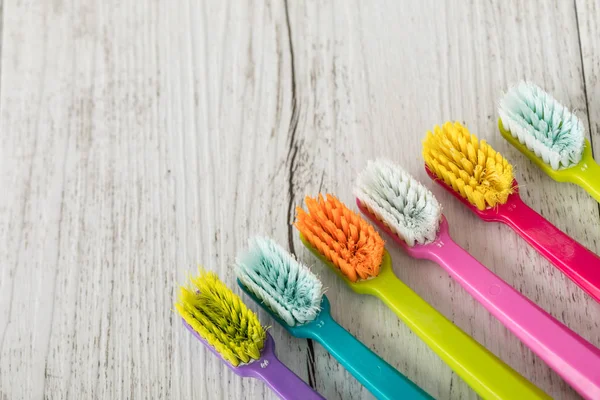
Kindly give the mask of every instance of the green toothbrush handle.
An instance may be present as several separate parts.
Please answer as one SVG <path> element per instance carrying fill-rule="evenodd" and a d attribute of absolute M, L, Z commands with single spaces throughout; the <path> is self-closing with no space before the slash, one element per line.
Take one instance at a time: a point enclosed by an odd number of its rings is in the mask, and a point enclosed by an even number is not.
<path fill-rule="evenodd" d="M 575 168 L 579 170 L 572 178 L 573 182 L 581 187 L 589 193 L 596 201 L 600 203 L 600 167 L 591 157 L 587 160 L 583 160 Z"/>
<path fill-rule="evenodd" d="M 591 144 L 586 138 L 581 159 L 578 163 L 570 168 L 555 170 L 535 153 L 530 150 L 527 146 L 523 144 L 508 131 L 504 127 L 501 120 L 499 118 L 498 125 L 501 135 L 511 144 L 533 162 L 548 175 L 557 182 L 569 182 L 578 185 L 588 192 L 594 199 L 600 203 L 600 167 L 595 161 L 593 157 Z"/>
<path fill-rule="evenodd" d="M 300 235 L 302 242 L 318 258 L 328 265 L 357 293 L 373 295 L 379 298 L 387 305 L 445 362 L 484 399 L 551 399 L 550 397 L 507 365 L 437 311 L 397 278 L 393 272 L 390 254 L 385 250 L 379 273 L 376 278 L 354 282 L 349 280 L 326 258 Z"/>
<path fill-rule="evenodd" d="M 433 399 L 429 395 L 364 345 L 336 322 L 329 313 L 322 312 L 315 323 L 311 323 L 312 329 L 312 337 L 317 341 L 333 356 L 366 388 L 379 399 L 413 399 L 417 400 Z"/>
<path fill-rule="evenodd" d="M 438 312 L 396 277 L 390 267 L 383 267 L 377 279 L 373 279 L 363 292 L 377 296 L 387 305 L 446 363 L 468 384 L 484 399 L 549 399 L 547 395 L 519 374 Z"/>

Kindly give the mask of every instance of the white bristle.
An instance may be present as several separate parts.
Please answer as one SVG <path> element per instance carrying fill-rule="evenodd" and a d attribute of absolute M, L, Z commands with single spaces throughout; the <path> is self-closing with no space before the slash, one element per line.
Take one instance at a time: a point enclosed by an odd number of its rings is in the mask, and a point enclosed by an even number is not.
<path fill-rule="evenodd" d="M 583 125 L 580 119 L 546 92 L 534 84 L 526 82 L 521 82 L 508 90 L 499 103 L 499 114 L 504 128 L 529 149 L 555 170 L 572 167 L 580 162 L 584 146 L 584 132 Z"/>
<path fill-rule="evenodd" d="M 389 161 L 380 159 L 375 161 L 369 161 L 366 169 L 359 174 L 354 192 L 356 196 L 364 206 L 410 246 L 430 243 L 436 239 L 442 213 L 441 206 L 431 192 L 400 167 Z"/>

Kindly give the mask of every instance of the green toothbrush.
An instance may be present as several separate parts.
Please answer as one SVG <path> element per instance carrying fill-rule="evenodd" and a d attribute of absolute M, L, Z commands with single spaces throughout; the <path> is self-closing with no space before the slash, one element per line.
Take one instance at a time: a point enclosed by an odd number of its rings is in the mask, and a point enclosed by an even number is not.
<path fill-rule="evenodd" d="M 554 180 L 558 182 L 570 182 L 578 185 L 588 192 L 596 201 L 600 202 L 600 167 L 593 158 L 590 142 L 584 136 L 583 124 L 579 118 L 542 89 L 534 84 L 526 82 L 521 82 L 509 90 L 500 101 L 499 108 L 500 118 L 498 124 L 500 132 L 506 140 L 532 161 Z"/>
<path fill-rule="evenodd" d="M 372 226 L 333 196 L 328 194 L 325 199 L 321 194 L 317 198 L 305 197 L 306 211 L 298 206 L 295 224 L 300 233 L 301 240 L 308 249 L 333 270 L 357 293 L 371 295 L 379 298 L 418 336 L 468 384 L 484 399 L 548 399 L 547 395 L 524 378 L 438 312 L 401 281 L 394 274 L 390 257 L 384 246 L 384 241 Z"/>

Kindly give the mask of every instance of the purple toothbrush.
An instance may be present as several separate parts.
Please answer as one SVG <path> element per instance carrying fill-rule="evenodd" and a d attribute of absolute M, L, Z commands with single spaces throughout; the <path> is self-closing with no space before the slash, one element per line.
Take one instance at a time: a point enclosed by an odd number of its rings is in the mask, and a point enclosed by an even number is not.
<path fill-rule="evenodd" d="M 243 377 L 250 377 L 263 380 L 281 399 L 325 399 L 317 393 L 299 377 L 282 363 L 276 356 L 275 351 L 275 343 L 271 335 L 267 332 L 265 342 L 262 350 L 260 359 L 254 360 L 247 364 L 241 364 L 236 367 L 223 358 L 217 350 L 211 346 L 184 320 L 184 324 L 189 331 L 208 348 L 211 352 L 217 356 L 236 374 Z"/>
<path fill-rule="evenodd" d="M 213 353 L 219 357 L 238 376 L 262 379 L 281 399 L 301 400 L 324 399 L 276 357 L 274 340 L 261 325 L 255 313 L 248 309 L 238 296 L 233 293 L 214 273 L 200 270 L 199 276 L 191 278 L 191 287 L 181 287 L 179 301 L 175 305 L 183 320 L 185 327 Z"/>

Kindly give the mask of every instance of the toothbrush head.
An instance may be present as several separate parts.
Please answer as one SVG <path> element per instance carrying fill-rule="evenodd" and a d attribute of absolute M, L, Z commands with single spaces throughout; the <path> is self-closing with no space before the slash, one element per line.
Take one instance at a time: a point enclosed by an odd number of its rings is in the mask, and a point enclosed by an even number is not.
<path fill-rule="evenodd" d="M 483 140 L 480 140 L 459 123 L 446 122 L 442 127 L 435 126 L 433 132 L 428 131 L 423 142 L 423 156 L 429 172 L 442 181 L 458 195 L 480 211 L 506 203 L 510 194 L 515 193 L 515 185 L 511 164 Z"/>
<path fill-rule="evenodd" d="M 366 168 L 358 176 L 354 192 L 360 203 L 359 207 L 368 211 L 367 215 L 383 223 L 390 232 L 403 240 L 410 248 L 416 244 L 422 245 L 431 243 L 436 240 L 442 217 L 441 206 L 433 194 L 426 188 L 400 167 L 389 161 L 381 160 L 369 161 Z"/>
<path fill-rule="evenodd" d="M 267 337 L 266 331 L 260 324 L 257 315 L 247 308 L 240 298 L 236 295 L 212 272 L 207 272 L 200 268 L 198 276 L 190 278 L 190 285 L 181 287 L 179 299 L 175 306 L 177 310 L 189 328 L 195 334 L 214 352 L 234 367 L 260 359 Z"/>
<path fill-rule="evenodd" d="M 376 277 L 379 273 L 384 255 L 384 241 L 371 225 L 358 215 L 350 210 L 335 197 L 328 194 L 325 199 L 321 194 L 318 198 L 305 197 L 305 203 L 309 212 L 304 211 L 300 206 L 296 208 L 296 220 L 295 225 L 301 234 L 303 239 L 311 245 L 321 256 L 338 269 L 345 278 L 352 282 Z"/>
<path fill-rule="evenodd" d="M 503 136 L 510 135 L 520 143 L 527 151 L 526 155 L 530 158 L 537 158 L 554 170 L 566 169 L 574 166 L 581 161 L 585 143 L 585 138 L 583 124 L 579 118 L 550 95 L 535 84 L 527 82 L 521 82 L 512 87 L 508 91 L 500 100 L 498 109 L 501 121 L 501 129 Z M 516 146 L 522 151 L 521 146 Z"/>
<path fill-rule="evenodd" d="M 321 310 L 321 303 L 323 296 L 323 287 L 321 281 L 311 272 L 309 268 L 296 260 L 293 255 L 286 251 L 272 239 L 257 237 L 250 241 L 249 249 L 237 258 L 236 265 L 236 275 L 245 288 L 253 294 L 255 298 L 265 304 L 272 313 L 286 324 L 292 326 L 302 325 L 313 321 Z"/>

